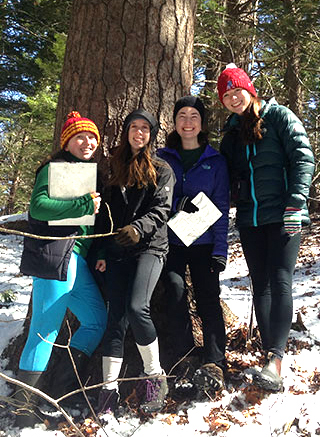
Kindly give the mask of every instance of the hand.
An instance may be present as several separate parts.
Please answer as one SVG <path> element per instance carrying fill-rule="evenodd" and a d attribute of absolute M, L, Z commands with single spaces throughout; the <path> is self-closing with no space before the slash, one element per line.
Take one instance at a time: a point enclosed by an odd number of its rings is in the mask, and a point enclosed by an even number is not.
<path fill-rule="evenodd" d="M 131 246 L 137 244 L 140 240 L 141 235 L 140 234 L 138 230 L 134 227 L 130 225 L 128 225 L 122 228 L 119 228 L 115 231 L 119 233 L 115 236 L 115 240 L 120 244 L 124 246 Z"/>
<path fill-rule="evenodd" d="M 96 264 L 95 269 L 101 272 L 105 272 L 106 270 L 106 261 L 103 259 L 99 260 L 97 260 Z"/>
<path fill-rule="evenodd" d="M 94 205 L 94 214 L 98 214 L 100 208 L 101 200 L 100 193 L 96 192 L 92 192 L 91 194 L 90 192 Z"/>
<path fill-rule="evenodd" d="M 193 213 L 199 211 L 199 209 L 196 205 L 192 203 L 191 199 L 187 196 L 185 196 L 178 202 L 177 207 L 177 211 L 181 211 L 182 210 L 188 213 Z"/>
<path fill-rule="evenodd" d="M 301 224 L 301 210 L 297 208 L 289 207 L 287 207 L 284 212 L 283 217 L 284 226 L 286 233 L 290 236 L 292 236 L 296 234 L 301 232 L 302 225 Z"/>
<path fill-rule="evenodd" d="M 223 256 L 216 255 L 211 257 L 211 267 L 214 272 L 218 272 L 219 273 L 225 270 L 226 264 L 227 259 Z"/>

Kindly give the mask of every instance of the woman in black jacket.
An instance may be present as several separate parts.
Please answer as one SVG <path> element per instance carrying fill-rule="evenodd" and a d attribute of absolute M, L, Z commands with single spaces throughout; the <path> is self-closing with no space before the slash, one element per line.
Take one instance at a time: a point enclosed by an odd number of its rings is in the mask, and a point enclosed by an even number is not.
<path fill-rule="evenodd" d="M 171 168 L 162 160 L 154 155 L 151 147 L 158 131 L 158 124 L 150 113 L 142 109 L 138 109 L 129 114 L 124 121 L 121 142 L 111 159 L 110 165 L 111 175 L 107 184 L 105 199 L 110 206 L 112 220 L 117 234 L 105 239 L 104 245 L 106 260 L 99 260 L 96 267 L 100 270 L 106 268 L 106 282 L 108 291 L 109 311 L 108 324 L 103 344 L 104 348 L 103 365 L 103 379 L 106 383 L 101 391 L 99 406 L 100 411 L 117 408 L 119 399 L 117 379 L 119 375 L 123 359 L 124 337 L 130 324 L 144 367 L 144 375 L 151 377 L 143 381 L 143 395 L 140 408 L 147 412 L 157 411 L 162 407 L 168 390 L 165 376 L 160 364 L 157 335 L 154 325 L 150 316 L 150 300 L 163 267 L 163 263 L 168 250 L 167 221 L 171 207 L 174 178 Z"/>
<path fill-rule="evenodd" d="M 281 364 L 291 325 L 293 309 L 292 294 L 292 278 L 301 238 L 301 225 L 310 223 L 306 204 L 314 167 L 314 159 L 306 132 L 301 122 L 290 109 L 280 105 L 273 99 L 266 101 L 258 98 L 253 84 L 245 72 L 231 63 L 218 77 L 218 92 L 221 103 L 232 113 L 224 129 L 225 133 L 222 141 L 220 151 L 226 157 L 230 175 L 232 199 L 235 203 L 237 209 L 236 224 L 239 229 L 241 242 L 253 285 L 253 298 L 256 317 L 266 357 L 266 363 L 261 372 L 254 374 L 253 382 L 261 387 L 274 391 L 281 390 L 283 383 L 281 376 Z"/>

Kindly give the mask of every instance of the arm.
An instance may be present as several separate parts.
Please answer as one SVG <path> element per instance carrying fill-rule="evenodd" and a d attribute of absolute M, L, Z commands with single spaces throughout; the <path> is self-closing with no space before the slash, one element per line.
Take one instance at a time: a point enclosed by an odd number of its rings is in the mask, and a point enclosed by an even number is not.
<path fill-rule="evenodd" d="M 229 210 L 229 178 L 228 174 L 227 165 L 225 160 L 221 155 L 221 159 L 215 175 L 214 185 L 214 189 L 211 198 L 212 201 L 222 213 L 222 215 L 218 221 L 213 225 L 214 235 L 214 245 L 213 249 L 212 256 L 222 256 L 227 258 L 228 243 L 227 242 L 229 218 L 228 220 Z"/>
<path fill-rule="evenodd" d="M 32 194 L 30 204 L 30 213 L 33 218 L 43 221 L 64 219 L 65 218 L 75 218 L 93 214 L 97 209 L 96 203 L 99 201 L 100 197 L 93 198 L 90 193 L 88 193 L 75 199 L 69 200 L 62 200 L 50 199 L 48 193 L 48 165 L 47 165 L 41 169 L 37 176 L 35 185 Z"/>
<path fill-rule="evenodd" d="M 276 130 L 285 152 L 287 163 L 287 177 L 288 185 L 287 190 L 286 207 L 291 207 L 299 209 L 303 208 L 308 197 L 314 169 L 314 159 L 312 150 L 305 130 L 301 122 L 291 110 L 283 106 L 279 106 L 276 111 Z"/>

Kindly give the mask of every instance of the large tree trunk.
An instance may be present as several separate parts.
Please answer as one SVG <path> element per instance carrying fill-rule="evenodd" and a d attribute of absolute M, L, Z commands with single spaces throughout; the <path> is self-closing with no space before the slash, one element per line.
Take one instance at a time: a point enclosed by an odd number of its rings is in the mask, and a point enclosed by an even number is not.
<path fill-rule="evenodd" d="M 97 124 L 102 134 L 104 149 L 115 146 L 118 142 L 120 129 L 125 116 L 134 109 L 141 106 L 152 113 L 159 119 L 161 128 L 159 139 L 163 140 L 165 134 L 172 126 L 172 113 L 175 100 L 189 91 L 192 83 L 194 22 L 196 0 L 137 0 L 133 2 L 128 0 L 110 0 L 106 2 L 99 0 L 74 0 L 73 9 L 67 43 L 57 114 L 55 136 L 55 144 L 58 146 L 60 131 L 66 115 L 71 110 L 78 110 L 82 115 L 92 118 Z"/>

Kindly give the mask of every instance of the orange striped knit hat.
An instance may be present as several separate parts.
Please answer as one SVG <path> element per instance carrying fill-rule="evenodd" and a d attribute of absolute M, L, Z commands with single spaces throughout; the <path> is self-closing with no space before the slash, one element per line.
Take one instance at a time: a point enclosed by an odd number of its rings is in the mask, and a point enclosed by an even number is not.
<path fill-rule="evenodd" d="M 81 117 L 80 113 L 76 111 L 73 111 L 68 114 L 67 119 L 62 129 L 60 139 L 60 145 L 62 150 L 64 147 L 73 136 L 80 132 L 84 132 L 85 131 L 93 133 L 96 137 L 98 144 L 100 143 L 100 136 L 99 131 L 95 123 L 91 120 L 87 118 Z"/>

